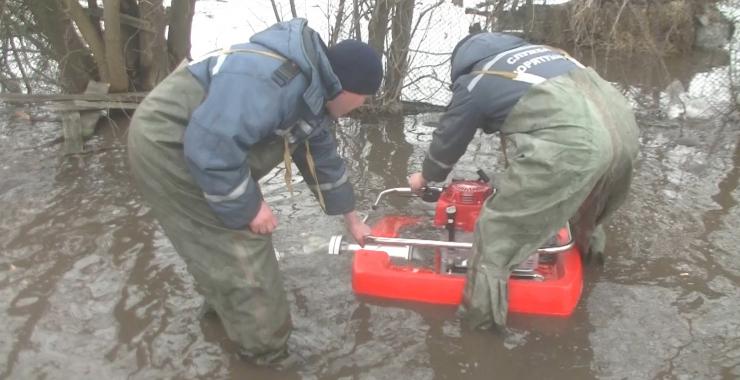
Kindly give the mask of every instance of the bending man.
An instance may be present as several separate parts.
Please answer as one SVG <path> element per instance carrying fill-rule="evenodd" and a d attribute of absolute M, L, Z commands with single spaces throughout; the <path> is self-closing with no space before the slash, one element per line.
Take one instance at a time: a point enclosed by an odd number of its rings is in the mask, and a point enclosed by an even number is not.
<path fill-rule="evenodd" d="M 476 226 L 473 257 L 470 263 L 461 309 L 470 327 L 481 328 L 505 324 L 507 312 L 507 284 L 511 271 L 570 220 L 578 246 L 583 253 L 601 253 L 605 245 L 603 226 L 606 220 L 623 202 L 628 191 L 638 148 L 638 131 L 632 111 L 622 94 L 592 70 L 584 67 L 559 49 L 529 43 L 517 37 L 500 33 L 481 33 L 468 36 L 456 45 L 451 58 L 452 99 L 437 128 L 420 172 L 409 176 L 409 185 L 416 190 L 426 185 L 427 181 L 444 181 L 479 129 L 488 134 L 498 132 L 509 147 L 507 168 L 496 181 L 497 193 L 486 201 Z"/>
<path fill-rule="evenodd" d="M 360 244 L 370 230 L 356 215 L 353 191 L 344 162 L 338 155 L 335 142 L 328 128 L 332 120 L 357 108 L 380 87 L 382 76 L 381 58 L 367 45 L 355 40 L 344 41 L 329 49 L 302 18 L 287 22 L 279 23 L 251 37 L 250 41 L 190 63 L 184 63 L 153 90 L 137 109 L 130 126 L 128 145 L 131 168 L 139 188 L 175 249 L 186 263 L 206 301 L 219 316 L 229 337 L 241 346 L 242 353 L 260 363 L 269 363 L 283 356 L 292 327 L 288 304 L 271 238 L 278 221 L 263 198 L 257 181 L 282 161 L 288 171 L 294 161 L 328 215 L 344 215 L 348 230 Z"/>

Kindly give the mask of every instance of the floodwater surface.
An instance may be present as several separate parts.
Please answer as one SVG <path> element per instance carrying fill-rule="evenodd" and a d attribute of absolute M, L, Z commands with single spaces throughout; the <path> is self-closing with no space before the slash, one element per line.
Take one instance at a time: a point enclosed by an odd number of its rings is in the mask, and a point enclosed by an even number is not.
<path fill-rule="evenodd" d="M 341 218 L 325 216 L 302 183 L 291 198 L 283 182 L 282 169 L 275 169 L 261 185 L 280 222 L 274 238 L 296 327 L 288 343 L 299 364 L 282 371 L 257 367 L 239 357 L 216 316 L 199 317 L 202 300 L 190 275 L 133 187 L 126 164 L 125 117 L 101 123 L 99 134 L 86 144 L 86 154 L 61 158 L 58 140 L 61 129 L 59 122 L 30 121 L 10 105 L 2 105 L 0 131 L 0 354 L 0 379 L 409 379 L 633 379 L 638 378 L 723 379 L 740 378 L 740 207 L 740 129 L 737 118 L 722 116 L 701 122 L 653 123 L 641 121 L 641 151 L 630 197 L 608 226 L 609 243 L 603 264 L 587 264 L 584 293 L 573 316 L 564 319 L 511 315 L 509 327 L 492 331 L 464 330 L 452 308 L 358 298 L 351 292 L 351 256 L 330 256 L 325 253 L 330 236 L 344 232 Z M 439 116 L 430 114 L 372 120 L 343 120 L 337 130 L 340 151 L 349 164 L 361 212 L 368 209 L 381 189 L 404 186 L 407 173 L 418 170 L 433 129 L 425 124 Z M 457 168 L 454 177 L 473 178 L 480 167 L 495 175 L 501 160 L 496 137 L 478 135 Z M 411 199 L 391 200 L 385 211 L 412 213 L 428 207 Z"/>

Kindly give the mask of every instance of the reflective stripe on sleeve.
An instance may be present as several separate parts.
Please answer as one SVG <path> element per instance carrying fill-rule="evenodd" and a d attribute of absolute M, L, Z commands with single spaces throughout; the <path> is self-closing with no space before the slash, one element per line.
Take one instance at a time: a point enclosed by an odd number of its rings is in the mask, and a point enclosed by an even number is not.
<path fill-rule="evenodd" d="M 233 191 L 226 195 L 211 195 L 204 192 L 204 197 L 209 201 L 217 203 L 234 200 L 240 198 L 246 191 L 251 177 L 249 174 L 244 181 L 233 190 Z"/>
<path fill-rule="evenodd" d="M 336 181 L 331 183 L 327 183 L 319 184 L 318 186 L 314 185 L 307 185 L 311 188 L 315 190 L 317 189 L 323 191 L 327 191 L 332 190 L 339 187 L 344 184 L 348 181 L 348 176 L 346 170 L 341 177 Z"/>

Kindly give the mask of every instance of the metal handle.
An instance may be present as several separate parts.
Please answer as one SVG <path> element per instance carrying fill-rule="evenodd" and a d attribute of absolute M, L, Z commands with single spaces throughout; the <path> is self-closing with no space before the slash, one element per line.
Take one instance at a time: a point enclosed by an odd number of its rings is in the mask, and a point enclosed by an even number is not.
<path fill-rule="evenodd" d="M 391 256 L 396 257 L 410 257 L 413 247 L 440 248 L 472 249 L 472 243 L 464 242 L 401 238 L 381 237 L 369 235 L 365 237 L 365 242 L 370 243 L 362 247 L 356 244 L 344 243 L 342 235 L 335 235 L 330 238 L 328 253 L 335 255 L 348 252 L 354 252 L 360 249 L 370 250 L 385 251 Z M 536 253 L 552 254 L 561 253 L 570 250 L 575 244 L 571 231 L 569 222 L 566 226 L 570 240 L 564 245 L 555 247 L 539 248 Z"/>
<path fill-rule="evenodd" d="M 539 253 L 552 254 L 561 253 L 569 250 L 574 247 L 575 243 L 572 232 L 569 220 L 565 227 L 568 233 L 568 242 L 561 246 L 544 248 L 540 248 L 536 251 Z"/>
<path fill-rule="evenodd" d="M 419 239 L 396 238 L 369 236 L 367 236 L 365 240 L 381 244 L 433 248 L 447 248 L 468 249 L 472 249 L 472 243 L 443 241 Z M 574 246 L 574 242 L 572 240 L 564 246 L 540 248 L 536 252 L 550 254 L 561 253 L 569 250 Z"/>
<path fill-rule="evenodd" d="M 373 211 L 377 208 L 381 200 L 385 195 L 393 193 L 405 194 L 411 196 L 418 196 L 408 187 L 401 187 L 397 188 L 392 188 L 384 190 L 379 194 L 376 200 L 372 206 Z"/>
<path fill-rule="evenodd" d="M 332 255 L 337 255 L 347 253 L 353 253 L 359 250 L 380 251 L 387 253 L 389 256 L 403 259 L 410 260 L 413 249 L 409 246 L 400 246 L 388 245 L 384 246 L 373 244 L 365 244 L 363 247 L 358 244 L 343 242 L 343 235 L 335 235 L 330 238 L 328 249 L 328 253 Z"/>
<path fill-rule="evenodd" d="M 434 240 L 416 239 L 401 238 L 379 237 L 370 235 L 365 237 L 366 241 L 374 242 L 379 244 L 398 245 L 415 247 L 438 248 L 451 248 L 472 249 L 472 243 L 460 242 L 438 241 Z"/>
<path fill-rule="evenodd" d="M 392 188 L 384 190 L 379 194 L 372 206 L 373 210 L 377 209 L 378 206 L 383 197 L 389 194 L 396 193 L 405 195 L 413 197 L 419 197 L 420 195 L 414 192 L 408 187 L 400 187 L 398 188 Z M 441 187 L 428 186 L 424 188 L 435 191 L 440 192 L 445 189 Z"/>

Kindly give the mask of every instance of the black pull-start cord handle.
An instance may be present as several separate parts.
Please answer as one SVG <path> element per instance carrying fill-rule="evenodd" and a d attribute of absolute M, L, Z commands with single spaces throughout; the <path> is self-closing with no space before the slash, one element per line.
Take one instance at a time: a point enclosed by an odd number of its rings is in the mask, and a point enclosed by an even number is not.
<path fill-rule="evenodd" d="M 479 177 L 478 181 L 485 183 L 489 183 L 490 181 L 490 179 L 483 169 L 478 169 L 476 173 L 477 173 Z"/>

